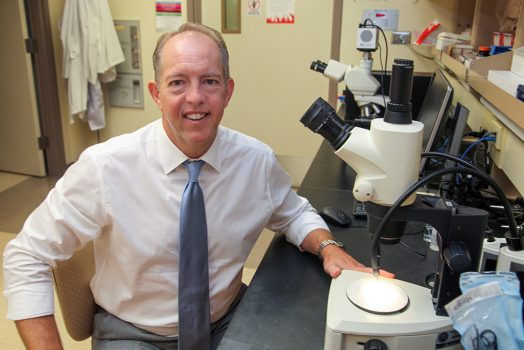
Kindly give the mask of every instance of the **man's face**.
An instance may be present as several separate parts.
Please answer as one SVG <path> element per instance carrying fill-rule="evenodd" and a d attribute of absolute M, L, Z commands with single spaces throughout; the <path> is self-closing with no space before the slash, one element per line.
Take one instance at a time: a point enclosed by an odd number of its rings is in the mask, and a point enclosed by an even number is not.
<path fill-rule="evenodd" d="M 161 59 L 161 69 L 159 82 L 149 82 L 149 90 L 162 114 L 163 126 L 171 141 L 190 158 L 198 158 L 207 151 L 214 141 L 225 108 L 230 100 L 234 86 L 233 80 L 224 81 L 223 68 L 219 49 L 213 40 L 201 33 L 195 32 L 185 32 L 172 37 L 164 46 Z"/>

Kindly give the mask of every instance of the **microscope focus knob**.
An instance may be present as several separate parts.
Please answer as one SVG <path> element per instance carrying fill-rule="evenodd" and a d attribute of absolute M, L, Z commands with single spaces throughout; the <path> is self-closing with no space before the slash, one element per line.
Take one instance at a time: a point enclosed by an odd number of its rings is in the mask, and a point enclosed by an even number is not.
<path fill-rule="evenodd" d="M 382 341 L 378 339 L 369 339 L 364 345 L 364 350 L 388 350 L 388 346 Z"/>
<path fill-rule="evenodd" d="M 448 247 L 443 250 L 443 257 L 447 264 L 453 272 L 458 273 L 468 271 L 470 267 L 472 262 L 471 257 L 468 250 L 466 245 L 462 242 L 453 241 L 449 243 Z"/>

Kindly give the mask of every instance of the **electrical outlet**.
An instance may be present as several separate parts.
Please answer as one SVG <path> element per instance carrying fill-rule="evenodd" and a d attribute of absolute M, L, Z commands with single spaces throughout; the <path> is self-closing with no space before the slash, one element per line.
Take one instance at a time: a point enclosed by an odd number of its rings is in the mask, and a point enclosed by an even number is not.
<path fill-rule="evenodd" d="M 391 41 L 392 44 L 398 44 L 402 45 L 402 44 L 406 45 L 410 44 L 411 40 L 411 32 L 407 31 L 402 31 L 404 32 L 392 32 Z"/>

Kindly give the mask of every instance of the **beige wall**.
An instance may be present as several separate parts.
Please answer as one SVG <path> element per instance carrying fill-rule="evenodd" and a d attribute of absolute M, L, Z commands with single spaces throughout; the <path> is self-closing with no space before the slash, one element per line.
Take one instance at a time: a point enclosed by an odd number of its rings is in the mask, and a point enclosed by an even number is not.
<path fill-rule="evenodd" d="M 224 117 L 223 124 L 259 138 L 273 147 L 283 165 L 295 179 L 295 184 L 299 184 L 300 178 L 314 156 L 322 138 L 310 132 L 299 123 L 299 119 L 315 99 L 320 96 L 327 98 L 329 79 L 309 69 L 310 63 L 315 59 L 328 60 L 330 55 L 331 29 L 333 1 L 299 0 L 296 4 L 296 23 L 292 25 L 270 25 L 265 23 L 266 3 L 262 1 L 261 16 L 251 16 L 247 14 L 246 1 L 241 1 L 242 34 L 224 34 L 231 56 L 231 71 L 236 83 L 235 93 Z M 101 141 L 136 129 L 161 116 L 147 92 L 147 82 L 153 78 L 151 59 L 153 49 L 160 32 L 156 31 L 154 2 L 149 0 L 108 0 L 114 19 L 140 20 L 145 104 L 143 109 L 109 107 L 106 102 L 107 127 L 100 132 Z M 355 28 L 361 20 L 363 8 L 380 8 L 391 7 L 400 9 L 399 30 L 411 30 L 423 28 L 434 18 L 449 23 L 451 10 L 457 0 L 373 1 L 354 0 L 344 2 L 341 60 L 349 64 L 358 63 L 360 55 L 354 48 Z M 67 162 L 74 162 L 84 148 L 97 141 L 97 134 L 90 131 L 85 123 L 70 124 L 67 111 L 67 98 L 62 71 L 62 50 L 57 25 L 61 17 L 64 0 L 49 0 L 58 80 Z M 202 22 L 220 30 L 220 1 L 202 1 Z M 415 57 L 406 47 L 394 47 L 390 46 L 390 63 L 393 57 Z M 415 58 L 417 71 L 430 71 L 434 67 L 421 59 Z M 182 1 L 185 16 L 187 12 L 186 1 Z M 298 168 L 296 176 L 294 167 Z"/>
<path fill-rule="evenodd" d="M 317 1 L 305 0 L 297 2 L 297 23 L 293 25 L 266 25 L 265 20 L 265 7 L 261 9 L 261 16 L 247 16 L 246 2 L 242 2 L 242 34 L 224 34 L 225 39 L 229 47 L 231 56 L 231 71 L 236 83 L 236 90 L 224 117 L 223 124 L 256 137 L 271 145 L 284 162 L 297 163 L 302 170 L 307 168 L 321 141 L 319 137 L 306 130 L 299 122 L 300 117 L 318 95 L 326 98 L 328 81 L 319 74 L 309 70 L 310 63 L 315 59 L 329 55 L 332 9 L 332 1 L 325 1 L 320 7 Z M 143 79 L 145 83 L 153 78 L 151 58 L 157 38 L 162 34 L 156 31 L 154 2 L 142 0 L 108 0 L 114 19 L 140 20 L 143 70 Z M 62 48 L 57 25 L 52 28 L 55 51 L 67 162 L 74 162 L 84 148 L 96 142 L 96 133 L 90 131 L 85 123 L 77 122 L 70 124 L 68 119 L 66 85 L 62 76 Z M 144 109 L 110 107 L 106 100 L 106 113 L 107 127 L 100 131 L 100 139 L 105 140 L 113 136 L 132 131 L 159 117 L 159 113 L 144 85 Z M 202 1 L 204 23 L 220 30 L 220 1 Z M 58 23 L 61 18 L 64 0 L 49 1 L 52 23 Z M 187 10 L 183 1 L 184 15 Z"/>
<path fill-rule="evenodd" d="M 147 90 L 147 82 L 154 77 L 151 61 L 152 54 L 157 39 L 163 32 L 156 32 L 155 9 L 155 2 L 147 0 L 109 0 L 108 2 L 114 19 L 125 20 L 139 20 L 141 28 L 141 37 L 144 91 L 144 109 L 111 107 L 108 102 L 106 92 L 106 128 L 97 133 L 90 130 L 87 124 L 77 121 L 73 125 L 69 122 L 66 81 L 62 76 L 62 44 L 60 40 L 59 27 L 65 0 L 48 0 L 49 6 L 51 21 L 59 94 L 66 158 L 67 163 L 73 163 L 85 148 L 96 143 L 98 138 L 103 141 L 111 137 L 132 131 L 160 117 L 158 110 L 151 99 Z M 184 9 L 187 1 L 182 1 Z M 107 87 L 103 88 L 107 93 Z"/>
<path fill-rule="evenodd" d="M 147 83 L 154 79 L 154 73 L 152 65 L 152 56 L 158 37 L 164 33 L 156 30 L 155 6 L 155 1 L 141 0 L 108 0 L 114 20 L 138 20 L 140 23 L 140 39 L 142 51 L 141 56 L 143 70 L 144 94 L 144 109 L 111 107 L 106 102 L 107 113 L 106 115 L 107 125 L 105 129 L 101 130 L 101 139 L 105 140 L 116 135 L 133 131 L 150 122 L 160 117 L 159 111 L 149 94 L 147 87 Z M 186 1 L 181 1 L 183 10 L 183 22 L 187 21 L 187 14 Z"/>
<path fill-rule="evenodd" d="M 344 1 L 340 60 L 347 64 L 358 65 L 362 54 L 356 50 L 356 30 L 362 21 L 363 11 L 367 9 L 399 9 L 398 31 L 412 31 L 412 41 L 416 40 L 415 31 L 421 32 L 426 27 L 435 19 L 439 20 L 444 31 L 454 31 L 454 13 L 458 0 L 401 0 L 375 1 L 356 0 L 352 1 Z M 429 46 L 416 46 L 396 45 L 391 45 L 391 32 L 385 31 L 389 50 L 388 61 L 388 71 L 395 58 L 402 58 L 414 60 L 415 72 L 433 72 L 435 68 L 434 60 L 425 58 L 416 53 L 429 56 Z M 374 60 L 373 65 L 373 70 L 381 70 L 379 55 L 380 51 L 378 49 L 373 55 Z M 381 33 L 379 42 L 382 47 L 382 57 L 385 57 L 385 47 L 383 35 Z"/>
<path fill-rule="evenodd" d="M 263 1 L 260 11 L 260 16 L 247 16 L 246 2 L 242 0 L 242 34 L 223 34 L 229 47 L 231 59 L 231 74 L 237 84 L 233 98 L 224 118 L 224 124 L 256 137 L 272 146 L 278 155 L 312 158 L 320 143 L 320 138 L 305 129 L 299 121 L 300 117 L 318 96 L 327 97 L 328 80 L 309 69 L 311 62 L 319 57 L 329 55 L 332 11 L 332 1 L 323 1 L 321 5 L 316 0 L 302 0 L 296 2 L 296 23 L 292 25 L 286 24 L 278 25 L 265 23 L 266 7 Z M 219 1 L 203 1 L 202 22 L 216 29 L 221 29 Z"/>

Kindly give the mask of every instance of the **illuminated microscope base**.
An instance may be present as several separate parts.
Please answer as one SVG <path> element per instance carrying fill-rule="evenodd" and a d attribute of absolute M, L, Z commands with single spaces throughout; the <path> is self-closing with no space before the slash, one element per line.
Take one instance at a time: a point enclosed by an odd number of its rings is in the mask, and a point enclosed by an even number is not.
<path fill-rule="evenodd" d="M 386 344 L 388 350 L 433 349 L 461 349 L 459 335 L 453 330 L 451 321 L 448 317 L 436 316 L 433 306 L 430 289 L 392 278 L 390 282 L 395 284 L 406 292 L 409 298 L 409 303 L 403 312 L 381 315 L 367 312 L 355 306 L 347 296 L 348 287 L 353 282 L 363 278 L 374 278 L 370 274 L 353 271 L 343 271 L 339 277 L 332 280 L 329 295 L 324 350 L 362 350 L 365 343 L 375 338 Z"/>

